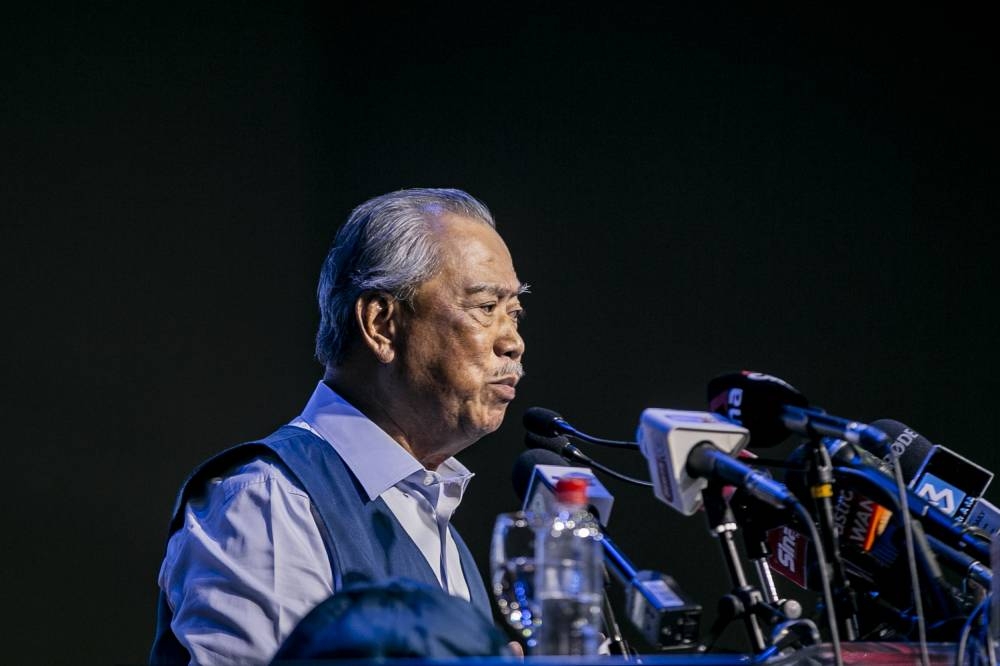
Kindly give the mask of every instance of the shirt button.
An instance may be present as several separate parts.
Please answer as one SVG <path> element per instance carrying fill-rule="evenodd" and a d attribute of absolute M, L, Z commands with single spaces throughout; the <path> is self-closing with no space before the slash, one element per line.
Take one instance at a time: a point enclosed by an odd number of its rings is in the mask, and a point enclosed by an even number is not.
<path fill-rule="evenodd" d="M 434 481 L 432 475 L 428 474 L 424 477 L 423 481 L 423 485 L 428 486 L 432 485 Z"/>

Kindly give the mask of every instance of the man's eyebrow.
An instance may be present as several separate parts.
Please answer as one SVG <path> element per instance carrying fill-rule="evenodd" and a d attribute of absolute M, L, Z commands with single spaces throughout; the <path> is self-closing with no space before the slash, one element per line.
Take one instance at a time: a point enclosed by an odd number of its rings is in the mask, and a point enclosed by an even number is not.
<path fill-rule="evenodd" d="M 512 291 L 504 286 L 493 284 L 482 283 L 470 285 L 465 292 L 470 295 L 478 293 L 488 293 L 500 298 L 514 296 L 518 296 L 530 292 L 530 285 L 526 283 L 519 283 L 517 289 Z"/>

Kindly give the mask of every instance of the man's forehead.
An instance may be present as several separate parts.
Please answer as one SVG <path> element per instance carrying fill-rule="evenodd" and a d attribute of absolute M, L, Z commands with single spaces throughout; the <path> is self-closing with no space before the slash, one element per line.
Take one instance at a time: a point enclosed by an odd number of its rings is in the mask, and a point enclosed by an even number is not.
<path fill-rule="evenodd" d="M 486 292 L 509 296 L 515 296 L 524 292 L 526 286 L 519 281 L 514 270 L 509 250 L 501 237 L 494 228 L 478 220 L 453 214 L 446 214 L 439 219 L 440 224 L 435 230 L 439 256 L 443 263 L 442 268 L 460 291 L 469 294 L 476 292 Z"/>
<path fill-rule="evenodd" d="M 428 226 L 434 233 L 443 234 L 449 234 L 454 233 L 455 228 L 467 225 L 481 225 L 488 228 L 494 228 L 485 222 L 479 219 L 464 214 L 451 211 L 443 208 L 438 205 L 429 205 L 423 208 Z"/>

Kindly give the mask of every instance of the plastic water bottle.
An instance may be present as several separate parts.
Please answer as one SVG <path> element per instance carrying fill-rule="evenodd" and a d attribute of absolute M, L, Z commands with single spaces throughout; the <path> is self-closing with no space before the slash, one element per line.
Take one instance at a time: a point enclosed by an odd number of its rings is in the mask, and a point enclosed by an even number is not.
<path fill-rule="evenodd" d="M 601 640 L 602 617 L 601 608 L 603 589 L 603 559 L 600 526 L 587 509 L 587 479 L 568 477 L 557 481 L 555 511 L 539 526 L 535 541 L 535 594 L 538 602 L 541 621 L 535 655 L 597 655 Z"/>

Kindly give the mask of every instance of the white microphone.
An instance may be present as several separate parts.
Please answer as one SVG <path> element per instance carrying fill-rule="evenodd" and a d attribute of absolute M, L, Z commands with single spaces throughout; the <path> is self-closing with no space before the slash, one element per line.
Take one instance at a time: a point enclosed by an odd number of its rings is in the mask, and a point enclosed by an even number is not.
<path fill-rule="evenodd" d="M 693 515 L 702 505 L 701 492 L 708 486 L 708 479 L 716 478 L 743 489 L 751 495 L 781 509 L 798 501 L 784 485 L 732 458 L 749 443 L 749 431 L 714 413 L 708 412 L 650 408 L 642 412 L 637 434 L 640 450 L 646 458 L 656 497 L 684 515 Z"/>

